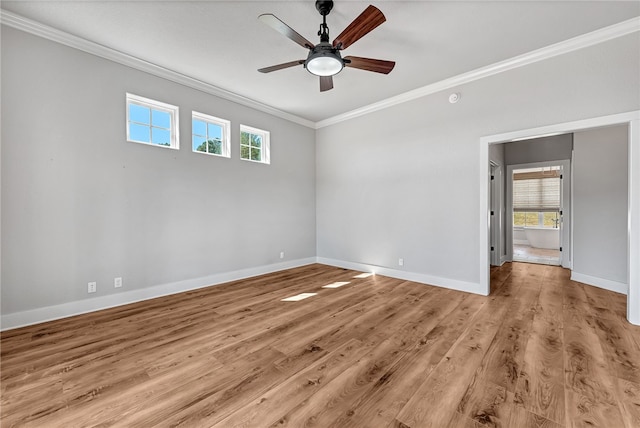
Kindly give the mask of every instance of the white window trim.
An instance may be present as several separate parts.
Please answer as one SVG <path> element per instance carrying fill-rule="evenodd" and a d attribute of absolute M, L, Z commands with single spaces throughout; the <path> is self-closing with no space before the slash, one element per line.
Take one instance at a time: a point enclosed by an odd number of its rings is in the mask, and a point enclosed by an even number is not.
<path fill-rule="evenodd" d="M 126 133 L 127 141 L 130 142 L 168 149 L 179 150 L 179 123 L 178 116 L 179 108 L 176 106 L 136 95 L 130 93 L 126 93 Z M 130 139 L 129 114 L 129 108 L 130 104 L 134 104 L 169 113 L 170 117 L 170 146 L 164 146 L 147 142 Z"/>
<path fill-rule="evenodd" d="M 191 140 L 192 152 L 200 154 L 229 158 L 231 157 L 230 146 L 230 134 L 231 122 L 227 120 L 202 113 L 194 111 L 192 111 L 192 119 Z M 210 153 L 198 151 L 193 148 L 193 121 L 194 119 L 202 121 L 206 123 L 211 123 L 222 127 L 222 154 Z"/>
<path fill-rule="evenodd" d="M 242 147 L 241 138 L 242 133 L 245 132 L 262 136 L 261 160 L 257 161 L 255 160 L 242 158 L 242 155 L 240 155 L 240 160 L 247 161 L 257 163 L 270 164 L 270 132 L 268 131 L 241 124 L 240 127 L 240 147 Z"/>

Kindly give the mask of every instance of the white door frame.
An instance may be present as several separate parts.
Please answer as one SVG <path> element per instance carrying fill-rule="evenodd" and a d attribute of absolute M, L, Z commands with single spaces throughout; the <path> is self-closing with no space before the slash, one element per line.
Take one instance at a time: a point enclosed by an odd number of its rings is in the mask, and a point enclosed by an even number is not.
<path fill-rule="evenodd" d="M 489 247 L 493 242 L 493 251 L 491 254 L 491 265 L 498 266 L 502 265 L 501 230 L 502 223 L 500 214 L 502 201 L 500 195 L 501 197 L 502 190 L 500 185 L 502 177 L 500 165 L 490 160 L 490 176 L 493 176 L 493 179 L 489 178 L 491 180 L 490 189 L 490 206 L 489 210 L 494 212 L 493 216 L 490 217 L 492 232 Z"/>
<path fill-rule="evenodd" d="M 566 133 L 607 126 L 627 124 L 629 129 L 628 170 L 628 242 L 627 257 L 628 261 L 627 282 L 627 318 L 630 323 L 640 326 L 640 261 L 640 204 L 640 110 L 630 112 L 575 121 L 487 136 L 480 139 L 479 179 L 480 203 L 480 264 L 479 268 L 480 278 L 480 286 L 482 294 L 489 295 L 490 291 L 489 269 L 490 257 L 489 246 L 489 183 L 487 179 L 489 164 L 489 145 L 510 142 L 516 139 L 546 136 L 551 134 Z"/>

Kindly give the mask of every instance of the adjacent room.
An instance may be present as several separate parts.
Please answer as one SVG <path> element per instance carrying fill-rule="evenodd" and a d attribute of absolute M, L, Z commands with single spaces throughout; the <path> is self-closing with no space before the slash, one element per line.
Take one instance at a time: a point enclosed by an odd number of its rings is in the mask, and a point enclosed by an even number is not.
<path fill-rule="evenodd" d="M 640 3 L 636 1 L 153 1 L 25 1 L 0 3 L 0 426 L 50 427 L 438 427 L 575 427 L 638 428 L 640 421 Z"/>

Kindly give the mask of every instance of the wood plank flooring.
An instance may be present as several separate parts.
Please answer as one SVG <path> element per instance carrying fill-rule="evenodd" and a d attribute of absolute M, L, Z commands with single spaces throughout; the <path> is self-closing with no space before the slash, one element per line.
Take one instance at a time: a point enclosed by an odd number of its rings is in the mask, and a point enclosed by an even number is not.
<path fill-rule="evenodd" d="M 359 272 L 321 265 L 312 265 L 1 333 L 0 346 L 1 427 L 140 427 L 163 426 L 208 427 L 340 427 L 400 428 L 445 427 L 579 427 L 640 428 L 640 329 L 625 320 L 625 296 L 570 281 L 568 271 L 552 266 L 515 263 L 492 269 L 492 294 L 485 297 L 379 276 L 354 278 Z M 299 302 L 281 302 L 283 298 L 305 292 L 319 293 Z M 336 281 L 350 282 L 338 289 L 321 288 Z"/>

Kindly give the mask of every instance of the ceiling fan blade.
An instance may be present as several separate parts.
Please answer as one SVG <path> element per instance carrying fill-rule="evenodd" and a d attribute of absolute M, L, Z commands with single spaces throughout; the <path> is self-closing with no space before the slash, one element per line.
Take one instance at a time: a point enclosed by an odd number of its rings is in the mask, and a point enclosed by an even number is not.
<path fill-rule="evenodd" d="M 285 36 L 298 44 L 303 47 L 308 49 L 312 49 L 315 45 L 290 27 L 274 15 L 272 14 L 262 14 L 257 18 L 264 23 Z"/>
<path fill-rule="evenodd" d="M 391 61 L 367 58 L 350 56 L 344 57 L 346 67 L 350 67 L 385 74 L 389 74 L 393 69 L 395 65 L 395 61 Z"/>
<path fill-rule="evenodd" d="M 299 65 L 304 64 L 305 60 L 295 60 L 297 61 L 293 61 L 272 66 L 259 69 L 257 70 L 262 73 L 267 73 Z"/>
<path fill-rule="evenodd" d="M 379 9 L 372 5 L 370 5 L 344 30 L 333 42 L 333 46 L 339 49 L 345 49 L 365 35 L 386 21 L 384 14 Z"/>
<path fill-rule="evenodd" d="M 333 81 L 332 76 L 320 76 L 320 91 L 323 92 L 328 90 L 333 89 Z"/>

